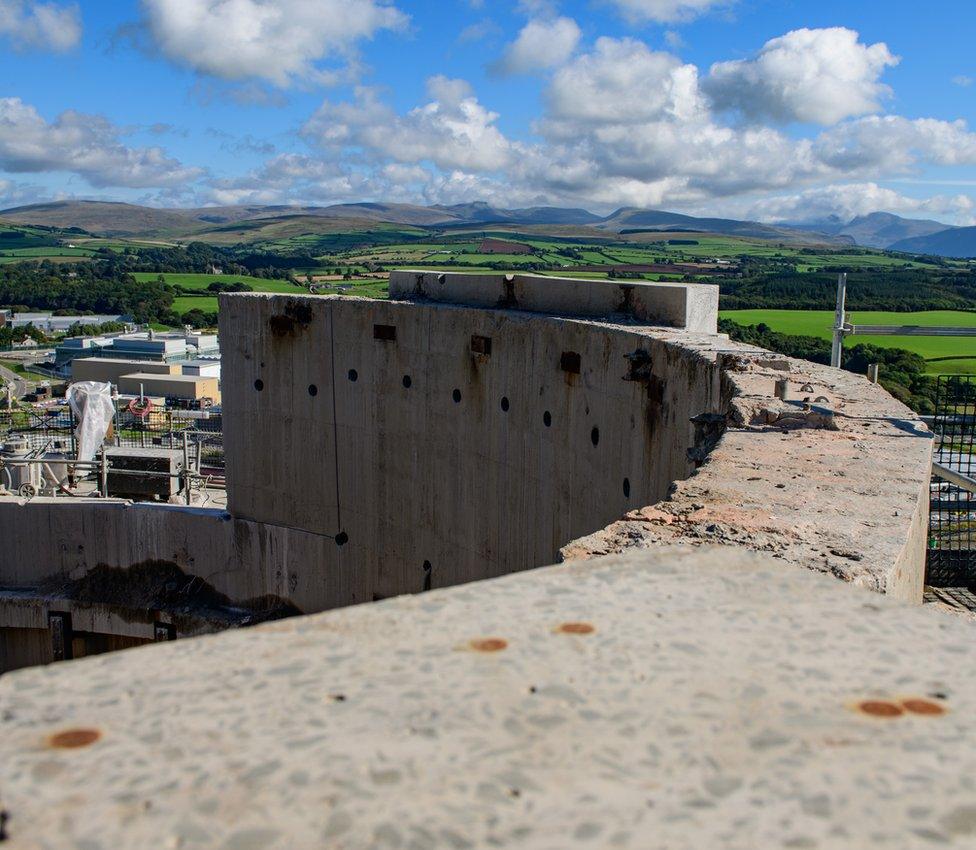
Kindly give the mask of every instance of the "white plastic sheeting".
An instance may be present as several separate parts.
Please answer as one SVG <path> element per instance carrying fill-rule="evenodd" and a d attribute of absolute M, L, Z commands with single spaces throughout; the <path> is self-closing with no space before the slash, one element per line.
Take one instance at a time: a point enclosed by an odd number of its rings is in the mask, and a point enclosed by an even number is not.
<path fill-rule="evenodd" d="M 82 381 L 69 385 L 66 398 L 78 421 L 76 435 L 79 461 L 91 461 L 102 444 L 115 415 L 115 408 L 111 393 L 111 384 L 106 382 Z"/>

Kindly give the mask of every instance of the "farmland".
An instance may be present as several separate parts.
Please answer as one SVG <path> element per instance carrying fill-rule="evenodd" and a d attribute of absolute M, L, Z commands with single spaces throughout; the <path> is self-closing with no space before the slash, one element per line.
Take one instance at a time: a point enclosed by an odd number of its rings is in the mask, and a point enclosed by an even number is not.
<path fill-rule="evenodd" d="M 645 233 L 593 240 L 545 236 L 524 231 L 482 230 L 475 233 L 457 233 L 401 242 L 364 245 L 314 254 L 316 264 L 300 270 L 315 274 L 326 268 L 340 268 L 358 271 L 366 268 L 422 266 L 426 268 L 481 271 L 506 267 L 514 269 L 526 268 L 551 273 L 570 273 L 576 267 L 700 263 L 723 266 L 723 271 L 747 259 L 804 272 L 839 266 L 881 270 L 938 268 L 937 264 L 866 249 L 830 250 L 781 245 L 762 240 L 704 234 L 672 233 Z M 527 246 L 530 252 L 507 253 L 481 252 L 480 248 L 495 239 Z M 310 245 L 280 241 L 257 246 L 274 250 L 309 249 Z M 661 272 L 641 274 L 643 279 L 661 279 Z"/>
<path fill-rule="evenodd" d="M 847 338 L 847 346 L 863 343 L 889 348 L 900 348 L 915 352 L 925 358 L 930 373 L 976 373 L 976 338 L 880 336 L 858 336 Z M 816 337 L 827 340 L 831 339 L 834 314 L 829 311 L 765 310 L 725 310 L 720 315 L 741 325 L 767 325 L 770 329 L 785 334 Z M 976 313 L 960 311 L 929 311 L 910 313 L 876 311 L 848 312 L 848 321 L 854 324 L 976 327 Z"/>
<path fill-rule="evenodd" d="M 306 291 L 304 287 L 286 280 L 262 278 L 246 275 L 190 273 L 159 273 L 137 272 L 132 274 L 136 280 L 142 282 L 153 281 L 162 277 L 164 282 L 174 287 L 178 286 L 185 292 L 198 292 L 202 295 L 211 295 L 212 291 L 208 292 L 208 287 L 215 283 L 245 283 L 256 292 L 301 293 Z"/>

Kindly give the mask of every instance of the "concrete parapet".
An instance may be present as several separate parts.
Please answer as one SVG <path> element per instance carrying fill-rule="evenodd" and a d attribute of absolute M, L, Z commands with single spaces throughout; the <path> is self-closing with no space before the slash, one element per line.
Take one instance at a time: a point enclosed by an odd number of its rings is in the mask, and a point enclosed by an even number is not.
<path fill-rule="evenodd" d="M 4 833 L 12 848 L 93 848 L 202 847 L 274 850 L 320 847 L 597 847 L 730 850 L 779 847 L 868 848 L 972 847 L 976 822 L 971 786 L 976 766 L 976 695 L 973 624 L 907 606 L 737 548 L 651 549 L 446 590 L 12 674 L 0 679 Z"/>
<path fill-rule="evenodd" d="M 445 273 L 414 270 L 393 271 L 390 276 L 390 295 L 392 299 L 423 299 L 479 307 L 513 309 L 557 315 L 595 318 L 628 317 L 646 324 L 677 328 L 696 333 L 715 333 L 717 329 L 718 286 L 709 284 L 663 283 L 579 279 L 522 274 Z"/>

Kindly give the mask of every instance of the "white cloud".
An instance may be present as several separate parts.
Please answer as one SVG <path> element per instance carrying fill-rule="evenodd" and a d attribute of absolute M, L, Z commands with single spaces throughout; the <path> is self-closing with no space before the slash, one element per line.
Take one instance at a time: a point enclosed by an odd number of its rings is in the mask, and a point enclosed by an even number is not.
<path fill-rule="evenodd" d="M 0 98 L 0 169 L 12 173 L 36 173 L 52 171 L 64 171 L 79 174 L 95 187 L 156 187 L 173 185 L 193 180 L 201 175 L 201 170 L 182 166 L 180 162 L 167 156 L 160 147 L 131 148 L 119 141 L 122 131 L 103 117 L 69 110 L 62 113 L 52 122 L 47 122 L 33 106 L 26 104 L 18 98 Z"/>
<path fill-rule="evenodd" d="M 830 125 L 847 118 L 879 111 L 881 101 L 890 90 L 878 81 L 884 70 L 899 61 L 883 42 L 870 45 L 860 44 L 858 33 L 849 29 L 836 27 L 825 29 L 799 29 L 768 41 L 754 59 L 722 62 L 713 65 L 703 85 L 718 109 L 738 109 L 748 118 L 757 120 L 770 119 L 783 122 L 796 121 Z"/>
<path fill-rule="evenodd" d="M 972 77 L 964 75 L 958 75 L 953 77 L 952 81 L 955 85 L 966 88 L 971 86 L 974 81 Z"/>
<path fill-rule="evenodd" d="M 910 197 L 872 182 L 835 184 L 812 188 L 799 193 L 773 196 L 756 201 L 736 213 L 764 221 L 783 222 L 821 221 L 833 216 L 845 223 L 856 217 L 880 211 L 911 217 L 930 216 L 959 223 L 971 223 L 975 206 L 972 198 L 961 194 L 953 196 L 939 195 L 926 198 Z"/>
<path fill-rule="evenodd" d="M 519 33 L 515 41 L 508 46 L 501 60 L 494 65 L 495 70 L 503 74 L 524 74 L 549 69 L 561 65 L 568 60 L 575 50 L 581 35 L 580 28 L 573 19 L 566 17 L 560 17 L 551 19 L 530 20 Z"/>
<path fill-rule="evenodd" d="M 80 41 L 82 30 L 80 13 L 77 4 L 59 5 L 55 3 L 28 2 L 28 0 L 0 0 L 0 36 L 10 39 L 17 48 L 39 48 L 62 52 L 73 48 Z"/>
<path fill-rule="evenodd" d="M 857 185 L 917 172 L 925 164 L 976 164 L 976 136 L 961 122 L 869 116 L 845 121 L 808 138 L 794 138 L 772 126 L 723 122 L 701 90 L 697 68 L 666 52 L 653 51 L 640 40 L 600 38 L 592 49 L 557 69 L 543 93 L 544 112 L 533 126 L 538 138 L 532 142 L 509 140 L 498 127 L 498 116 L 483 105 L 465 81 L 431 77 L 426 102 L 401 114 L 388 105 L 375 89 L 360 88 L 352 102 L 324 104 L 306 124 L 303 134 L 328 162 L 344 164 L 345 183 L 372 198 L 422 199 L 429 202 L 487 199 L 500 204 L 569 203 L 603 207 L 627 205 L 691 209 L 695 207 L 728 208 L 754 203 L 757 196 L 793 197 L 821 184 L 858 181 Z M 891 197 L 866 195 L 893 206 Z M 335 192 L 336 182 L 321 184 Z"/>
<path fill-rule="evenodd" d="M 976 165 L 976 134 L 970 132 L 964 121 L 951 122 L 934 119 L 909 119 L 899 116 L 869 116 L 828 129 L 815 140 L 814 149 L 819 160 L 837 172 L 898 175 L 912 172 L 920 162 L 945 166 Z"/>
<path fill-rule="evenodd" d="M 486 109 L 477 99 L 465 81 L 436 76 L 428 80 L 428 102 L 400 116 L 379 100 L 374 89 L 360 88 L 355 103 L 324 103 L 303 128 L 303 135 L 312 142 L 325 147 L 356 148 L 373 158 L 388 158 L 399 163 L 416 163 L 429 162 L 443 170 L 459 169 L 475 172 L 500 170 L 511 164 L 516 154 L 515 148 L 495 126 L 498 115 Z"/>
<path fill-rule="evenodd" d="M 466 26 L 459 34 L 456 41 L 461 44 L 477 42 L 498 34 L 501 32 L 501 28 L 490 18 L 485 18 L 477 22 Z"/>
<path fill-rule="evenodd" d="M 447 203 L 482 200 L 505 206 L 564 204 L 603 209 L 627 205 L 789 220 L 805 210 L 850 217 L 876 209 L 962 221 L 973 214 L 970 199 L 959 195 L 917 200 L 882 187 L 896 179 L 931 177 L 926 167 L 956 168 L 976 165 L 976 136 L 964 122 L 870 114 L 886 94 L 879 76 L 895 61 L 885 45 L 866 45 L 850 30 L 798 31 L 770 41 L 752 60 L 717 65 L 703 83 L 698 67 L 634 38 L 602 38 L 580 53 L 577 27 L 561 48 L 545 52 L 557 39 L 539 37 L 537 49 L 510 50 L 513 71 L 551 69 L 530 140 L 510 138 L 500 128 L 500 116 L 463 80 L 432 76 L 425 96 L 412 108 L 395 108 L 379 88 L 359 86 L 347 101 L 326 100 L 304 124 L 300 136 L 309 146 L 303 153 L 281 153 L 241 138 L 240 145 L 268 157 L 261 167 L 213 180 L 173 159 L 158 147 L 132 148 L 123 144 L 124 130 L 97 116 L 67 112 L 49 122 L 16 98 L 0 102 L 0 172 L 72 171 L 96 186 L 148 187 L 156 199 L 177 198 L 196 190 L 209 203 L 324 203 L 371 200 Z M 280 65 L 265 78 L 286 85 L 319 74 L 319 61 L 306 51 L 303 65 Z M 829 126 L 786 131 L 775 125 L 783 120 L 820 121 Z M 536 10 L 523 34 L 535 24 L 556 26 L 551 8 Z M 716 107 L 716 102 L 750 115 L 751 122 Z M 726 85 L 724 102 L 714 87 L 719 76 Z M 253 9 L 256 0 L 227 0 Z M 266 84 L 249 80 L 244 83 L 272 91 Z M 227 85 L 221 80 L 201 80 L 200 84 Z"/>
<path fill-rule="evenodd" d="M 700 113 L 704 105 L 698 86 L 697 67 L 685 64 L 671 54 L 651 51 L 643 42 L 632 39 L 615 39 L 604 37 L 597 40 L 593 52 L 582 55 L 556 73 L 546 93 L 549 122 L 578 122 L 633 124 L 666 116 L 687 120 Z"/>
<path fill-rule="evenodd" d="M 372 37 L 381 30 L 402 28 L 408 18 L 395 7 L 382 0 L 142 0 L 148 29 L 161 52 L 172 60 L 197 72 L 229 80 L 260 79 L 282 88 L 298 82 L 327 83 L 335 80 L 334 60 L 348 60 L 357 42 Z"/>
<path fill-rule="evenodd" d="M 704 14 L 714 9 L 731 6 L 736 0 L 609 0 L 625 18 L 636 23 L 652 21 L 668 23 L 689 20 Z"/>

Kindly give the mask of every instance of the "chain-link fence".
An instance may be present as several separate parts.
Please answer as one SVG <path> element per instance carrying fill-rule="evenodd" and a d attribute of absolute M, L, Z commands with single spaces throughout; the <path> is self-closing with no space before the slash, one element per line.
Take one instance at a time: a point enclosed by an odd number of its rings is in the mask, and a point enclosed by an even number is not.
<path fill-rule="evenodd" d="M 933 478 L 931 496 L 930 539 L 926 582 L 929 586 L 976 589 L 976 495 L 936 474 Z M 936 439 L 934 462 L 950 470 L 972 478 L 976 470 L 976 376 L 940 376 L 938 380 L 936 410 L 932 426 Z"/>

